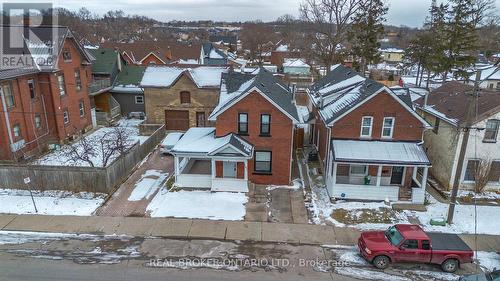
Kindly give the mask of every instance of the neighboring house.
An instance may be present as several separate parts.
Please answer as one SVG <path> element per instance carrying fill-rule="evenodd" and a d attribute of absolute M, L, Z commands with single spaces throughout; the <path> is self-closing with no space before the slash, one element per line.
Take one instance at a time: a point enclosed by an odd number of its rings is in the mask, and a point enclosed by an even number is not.
<path fill-rule="evenodd" d="M 133 64 L 147 66 L 153 64 L 160 65 L 164 65 L 169 63 L 173 59 L 171 50 L 167 43 L 163 43 L 154 41 L 134 41 L 136 42 L 127 43 L 105 42 L 100 45 L 100 48 L 114 49 L 120 50 L 121 54 L 128 64 Z"/>
<path fill-rule="evenodd" d="M 306 63 L 303 59 L 297 58 L 285 58 L 283 64 L 283 73 L 293 75 L 300 75 L 307 76 L 311 74 L 310 71 L 310 65 Z"/>
<path fill-rule="evenodd" d="M 209 37 L 209 41 L 212 43 L 222 45 L 228 47 L 233 53 L 241 48 L 241 44 L 238 44 L 238 39 L 236 35 L 213 35 Z"/>
<path fill-rule="evenodd" d="M 424 145 L 433 164 L 430 171 L 435 179 L 447 190 L 451 190 L 457 171 L 457 163 L 464 133 L 460 128 L 465 126 L 469 96 L 474 87 L 458 82 L 450 82 L 431 92 L 427 98 L 427 104 L 425 97 L 417 100 L 415 104 L 418 112 L 435 128 L 431 131 L 424 132 Z M 498 92 L 482 90 L 479 95 L 477 107 L 477 115 L 472 126 L 479 130 L 471 130 L 462 171 L 459 188 L 470 189 L 474 187 L 475 177 L 474 168 L 480 160 L 491 162 L 491 169 L 489 173 L 489 182 L 486 188 L 499 191 L 500 187 L 500 138 L 499 134 L 500 124 L 500 100 Z"/>
<path fill-rule="evenodd" d="M 23 55 L 32 59 L 36 64 L 29 67 L 8 68 L 4 64 L 0 70 L 0 107 L 3 111 L 0 115 L 0 160 L 17 160 L 37 154 L 46 150 L 48 144 L 64 142 L 83 132 L 92 128 L 89 93 L 88 85 L 90 81 L 91 73 L 90 65 L 93 58 L 81 47 L 67 27 L 31 27 L 29 32 L 35 33 L 42 42 L 34 43 L 23 36 L 28 32 L 19 26 L 2 26 L 1 33 L 19 36 L 19 40 L 24 43 Z M 48 36 L 55 33 L 58 35 L 56 43 Z M 11 54 L 2 54 L 2 58 L 6 58 Z"/>
<path fill-rule="evenodd" d="M 205 128 L 190 128 L 172 149 L 175 158 L 175 184 L 180 187 L 203 188 L 220 191 L 248 192 L 248 183 L 265 184 L 288 185 L 291 181 L 291 171 L 293 144 L 295 125 L 299 123 L 299 119 L 293 95 L 286 86 L 278 80 L 268 71 L 261 69 L 258 74 L 254 75 L 231 72 L 223 74 L 219 101 L 216 107 L 210 115 L 209 120 L 215 122 L 215 127 Z"/>
<path fill-rule="evenodd" d="M 312 141 L 315 145 L 324 166 L 326 186 L 330 196 L 334 198 L 371 200 L 410 201 L 423 204 L 425 191 L 420 182 L 426 182 L 428 169 L 430 163 L 421 144 L 423 132 L 429 125 L 413 110 L 410 95 L 406 92 L 397 94 L 380 83 L 363 77 L 351 69 L 340 65 L 335 65 L 327 75 L 316 82 L 308 92 L 316 122 L 312 129 Z M 421 170 L 423 179 L 419 179 L 417 169 Z"/>
<path fill-rule="evenodd" d="M 211 43 L 203 43 L 201 47 L 200 56 L 200 64 L 205 65 L 219 65 L 219 66 L 228 64 L 228 58 L 227 54 L 217 48 Z"/>
<path fill-rule="evenodd" d="M 479 86 L 484 89 L 500 91 L 500 66 L 488 66 L 490 67 L 482 68 L 481 71 L 481 75 L 480 82 Z M 472 85 L 474 84 L 476 78 L 476 74 L 470 76 L 470 79 L 469 84 Z"/>
<path fill-rule="evenodd" d="M 140 85 L 146 68 L 145 66 L 131 65 L 125 65 L 117 76 L 110 92 L 113 98 L 119 103 L 121 110 L 121 114 L 127 116 L 131 113 L 145 113 L 145 103 L 144 90 Z"/>
<path fill-rule="evenodd" d="M 94 58 L 92 65 L 92 80 L 89 86 L 89 91 L 92 107 L 95 112 L 95 123 L 100 124 L 107 124 L 121 117 L 121 110 L 120 105 L 109 92 L 112 88 L 117 76 L 120 72 L 125 64 L 124 60 L 118 51 L 113 49 L 98 48 L 100 49 L 86 49 Z"/>
<path fill-rule="evenodd" d="M 220 87 L 221 74 L 227 70 L 225 67 L 207 66 L 200 66 L 192 68 L 185 68 L 170 66 L 151 66 L 146 69 L 140 85 L 144 89 L 145 103 L 145 110 L 148 123 L 157 124 L 166 124 L 166 130 L 178 130 L 185 131 L 192 127 L 204 127 L 210 125 L 207 119 L 209 115 L 218 103 Z"/>
<path fill-rule="evenodd" d="M 381 55 L 382 61 L 389 63 L 399 63 L 403 61 L 404 55 L 404 50 L 402 49 L 387 47 L 389 48 L 383 48 L 379 49 L 379 51 Z"/>

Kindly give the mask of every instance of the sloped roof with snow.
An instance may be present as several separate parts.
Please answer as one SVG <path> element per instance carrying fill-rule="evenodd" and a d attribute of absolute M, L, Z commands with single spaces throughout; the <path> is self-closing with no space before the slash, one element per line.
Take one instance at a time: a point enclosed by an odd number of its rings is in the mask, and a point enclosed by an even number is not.
<path fill-rule="evenodd" d="M 283 67 L 301 67 L 308 68 L 311 66 L 308 64 L 303 60 L 299 58 L 285 58 L 283 63 Z"/>
<path fill-rule="evenodd" d="M 175 84 L 182 74 L 187 74 L 194 82 L 198 88 L 218 88 L 220 85 L 221 77 L 222 73 L 226 72 L 228 68 L 224 67 L 201 66 L 193 68 L 185 68 L 169 66 L 149 66 L 145 71 L 140 85 L 143 87 L 170 87 Z"/>
<path fill-rule="evenodd" d="M 500 80 L 500 66 L 491 66 L 481 69 L 481 81 L 486 80 Z M 470 78 L 471 81 L 475 81 L 476 77 L 476 74 L 473 74 Z"/>
<path fill-rule="evenodd" d="M 218 104 L 211 114 L 208 120 L 215 120 L 217 116 L 231 106 L 243 96 L 249 93 L 251 89 L 256 88 L 269 99 L 283 112 L 296 122 L 300 120 L 298 115 L 296 106 L 293 102 L 293 95 L 287 86 L 273 76 L 273 74 L 261 67 L 257 74 L 247 74 L 234 72 L 224 73 L 222 76 L 221 89 Z"/>

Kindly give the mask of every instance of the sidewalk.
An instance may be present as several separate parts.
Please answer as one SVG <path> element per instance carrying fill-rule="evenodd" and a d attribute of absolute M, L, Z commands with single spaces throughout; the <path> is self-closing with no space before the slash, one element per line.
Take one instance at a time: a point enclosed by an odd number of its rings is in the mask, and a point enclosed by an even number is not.
<path fill-rule="evenodd" d="M 11 215 L 0 215 L 0 229 L 4 231 L 21 231 L 65 233 L 108 235 L 126 235 L 144 237 L 153 236 L 157 237 L 189 239 L 239 240 L 265 242 L 276 242 L 298 244 L 308 244 L 319 245 L 328 244 L 355 245 L 359 236 L 359 231 L 353 228 L 342 228 L 331 226 L 321 225 L 231 221 L 221 221 L 163 218 L 113 217 L 91 216 L 92 217 L 72 216 Z M 479 235 L 477 241 L 477 251 L 500 251 L 500 235 Z M 474 236 L 467 234 L 459 235 L 474 250 Z"/>

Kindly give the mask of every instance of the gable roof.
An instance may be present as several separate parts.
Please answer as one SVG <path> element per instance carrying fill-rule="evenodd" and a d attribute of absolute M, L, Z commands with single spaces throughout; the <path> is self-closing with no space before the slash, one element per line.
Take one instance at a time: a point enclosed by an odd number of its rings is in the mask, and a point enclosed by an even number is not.
<path fill-rule="evenodd" d="M 107 49 L 102 48 L 98 49 L 87 49 L 95 59 L 92 65 L 92 73 L 101 74 L 112 74 L 116 65 L 118 62 L 118 53 L 113 49 Z"/>
<path fill-rule="evenodd" d="M 131 65 L 124 65 L 121 70 L 118 74 L 111 90 L 111 92 L 118 93 L 143 93 L 143 90 L 140 84 L 146 68 L 145 66 Z"/>
<path fill-rule="evenodd" d="M 146 69 L 141 81 L 140 85 L 144 87 L 170 87 L 175 84 L 182 74 L 186 74 L 195 83 L 198 88 L 219 88 L 221 78 L 221 74 L 228 69 L 225 67 L 201 66 L 193 68 L 184 68 L 176 66 L 148 66 Z"/>
<path fill-rule="evenodd" d="M 293 101 L 293 95 L 287 86 L 273 76 L 273 74 L 261 67 L 257 74 L 246 74 L 234 72 L 224 73 L 222 77 L 221 88 L 219 99 L 219 103 L 209 117 L 209 120 L 215 120 L 217 116 L 236 103 L 251 92 L 255 90 L 261 94 L 293 121 L 298 123 L 300 119 L 298 115 L 297 108 Z"/>
<path fill-rule="evenodd" d="M 413 109 L 411 99 L 409 92 L 400 92 L 397 94 L 382 84 L 370 79 L 365 78 L 353 70 L 341 65 L 335 65 L 328 74 L 312 85 L 308 92 L 313 103 L 326 125 L 330 126 L 336 121 L 366 102 L 379 93 L 384 92 L 388 93 L 416 118 L 420 120 L 424 125 L 429 126 Z"/>
<path fill-rule="evenodd" d="M 161 60 L 165 62 L 170 61 L 169 53 L 169 49 L 167 45 L 161 42 L 153 41 L 136 41 L 130 43 L 108 42 L 101 43 L 100 48 L 114 49 L 118 49 L 122 53 L 126 53 L 126 55 L 136 63 L 140 62 L 152 53 L 156 56 Z"/>
<path fill-rule="evenodd" d="M 202 46 L 203 54 L 204 58 L 213 59 L 226 59 L 228 58 L 227 54 L 226 54 L 220 50 L 218 48 L 214 47 L 212 43 L 203 43 Z"/>
<path fill-rule="evenodd" d="M 473 91 L 474 87 L 457 81 L 453 81 L 444 84 L 444 85 L 432 91 L 428 96 L 427 105 L 424 104 L 425 100 L 425 97 L 415 100 L 416 107 L 454 125 L 463 124 L 466 120 L 468 103 L 469 101 L 469 94 Z M 480 89 L 477 106 L 478 117 L 475 122 L 482 120 L 492 113 L 500 112 L 500 93 L 484 89 Z"/>
<path fill-rule="evenodd" d="M 232 44 L 236 45 L 237 43 L 237 36 L 233 35 L 226 36 L 222 35 L 212 35 L 210 36 L 209 37 L 209 41 L 215 43 L 221 42 L 225 44 Z"/>

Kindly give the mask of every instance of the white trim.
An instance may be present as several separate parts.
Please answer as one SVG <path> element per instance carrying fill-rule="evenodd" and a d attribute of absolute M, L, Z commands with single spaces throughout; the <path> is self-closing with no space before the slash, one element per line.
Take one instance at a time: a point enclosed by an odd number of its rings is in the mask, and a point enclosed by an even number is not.
<path fill-rule="evenodd" d="M 373 128 L 374 119 L 373 116 L 362 116 L 361 125 L 360 134 L 360 138 L 372 138 Z M 367 135 L 363 135 L 363 128 L 367 126 L 364 126 L 364 122 L 363 122 L 365 118 L 369 118 L 370 119 L 369 134 Z"/>
<path fill-rule="evenodd" d="M 139 63 L 141 63 L 142 65 L 142 63 L 148 56 L 152 54 L 153 55 L 157 58 L 164 64 L 165 64 L 167 63 L 163 60 L 157 55 L 153 52 L 151 52 L 149 53 L 140 60 Z"/>
<path fill-rule="evenodd" d="M 395 117 L 384 117 L 383 120 L 381 134 L 381 138 L 384 139 L 392 139 L 395 125 Z M 385 136 L 383 135 L 384 131 L 384 129 L 389 129 L 385 127 L 385 121 L 386 119 L 390 119 L 392 120 L 390 130 L 390 134 L 389 136 Z"/>
<path fill-rule="evenodd" d="M 216 154 L 220 151 L 228 147 L 229 147 L 243 155 L 244 157 L 248 157 L 252 156 L 253 148 L 250 154 L 249 152 L 248 154 L 238 149 L 233 145 L 229 143 L 227 143 L 220 146 L 220 147 L 213 150 L 206 155 L 210 156 L 214 156 L 214 154 Z"/>
<path fill-rule="evenodd" d="M 239 95 L 237 98 L 224 105 L 219 111 L 214 114 L 209 116 L 208 120 L 213 121 L 215 121 L 218 116 L 237 103 L 254 91 L 256 91 L 275 107 L 279 109 L 285 115 L 292 120 L 293 124 L 301 123 L 297 120 L 287 112 L 280 106 L 277 104 L 255 86 L 248 90 L 244 93 Z"/>

